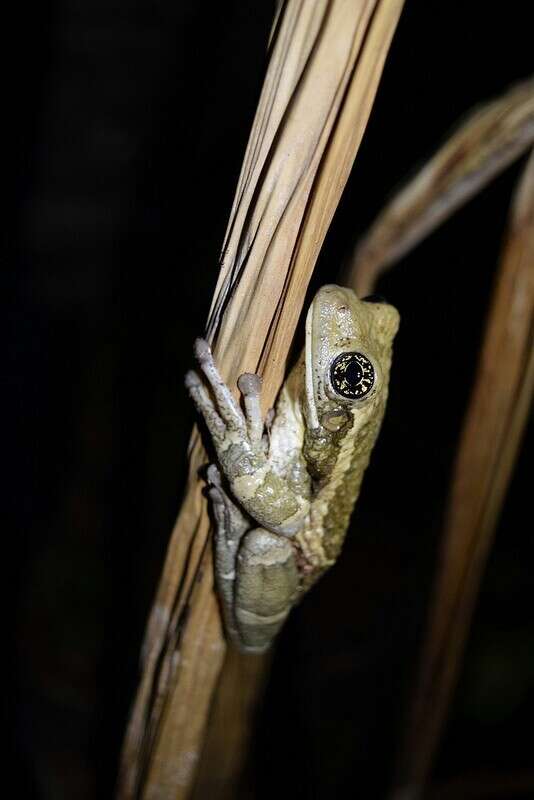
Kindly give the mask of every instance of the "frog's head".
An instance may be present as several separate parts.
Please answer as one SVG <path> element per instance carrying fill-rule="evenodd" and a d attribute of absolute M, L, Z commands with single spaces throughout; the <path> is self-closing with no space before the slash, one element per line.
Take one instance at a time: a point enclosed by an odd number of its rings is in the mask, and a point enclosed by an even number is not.
<path fill-rule="evenodd" d="M 305 391 L 306 397 L 305 410 L 308 427 L 312 429 L 322 428 L 333 433 L 344 428 L 352 418 L 362 424 L 378 409 L 383 409 L 387 395 L 392 345 L 399 323 L 399 314 L 393 306 L 374 298 L 359 300 L 352 290 L 328 284 L 318 291 L 309 309 L 306 324 L 305 360 L 306 380 Z"/>

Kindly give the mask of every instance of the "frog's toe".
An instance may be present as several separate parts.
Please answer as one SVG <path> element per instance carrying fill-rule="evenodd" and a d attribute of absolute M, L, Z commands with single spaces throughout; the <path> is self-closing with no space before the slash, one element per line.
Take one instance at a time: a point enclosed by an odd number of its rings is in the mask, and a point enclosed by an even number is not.
<path fill-rule="evenodd" d="M 211 485 L 215 487 L 221 487 L 222 483 L 221 480 L 221 474 L 219 469 L 216 464 L 213 463 L 208 466 L 206 473 L 207 477 L 207 482 Z"/>
<path fill-rule="evenodd" d="M 216 401 L 219 414 L 230 429 L 236 431 L 243 431 L 245 427 L 245 421 L 242 413 L 238 405 L 221 376 L 215 363 L 209 343 L 205 339 L 197 338 L 194 344 L 194 352 L 202 372 L 210 386 Z"/>
<path fill-rule="evenodd" d="M 261 396 L 262 380 L 258 375 L 251 373 L 243 373 L 238 379 L 238 387 L 243 395 L 248 434 L 252 446 L 257 447 L 261 445 L 264 426 L 261 411 Z"/>
<path fill-rule="evenodd" d="M 226 427 L 217 411 L 202 381 L 196 372 L 192 370 L 186 373 L 184 381 L 187 389 L 197 409 L 202 415 L 210 433 L 216 443 L 220 441 L 225 437 Z"/>

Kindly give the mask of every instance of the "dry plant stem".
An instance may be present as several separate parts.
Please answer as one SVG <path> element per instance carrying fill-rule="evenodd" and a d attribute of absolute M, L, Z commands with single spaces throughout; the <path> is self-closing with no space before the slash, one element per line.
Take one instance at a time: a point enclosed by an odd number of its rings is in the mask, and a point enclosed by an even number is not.
<path fill-rule="evenodd" d="M 389 46 L 403 3 L 399 0 L 290 0 L 279 9 L 270 43 L 270 61 L 245 157 L 223 248 L 223 260 L 207 328 L 221 372 L 231 387 L 242 371 L 259 371 L 263 375 L 265 406 L 273 402 L 285 371 L 286 359 L 313 267 L 362 137 Z M 165 566 L 147 628 L 140 681 L 124 743 L 118 796 L 122 799 L 177 800 L 189 794 L 216 679 L 222 663 L 224 647 L 217 603 L 213 591 L 209 522 L 197 470 L 207 460 L 196 431 L 190 444 L 190 471 L 184 501 L 170 541 Z"/>
<path fill-rule="evenodd" d="M 252 735 L 258 699 L 263 694 L 272 659 L 272 650 L 261 657 L 244 656 L 233 647 L 229 647 L 210 713 L 205 740 L 191 800 L 205 800 L 213 797 L 219 800 L 231 800 L 240 795 L 248 744 Z"/>
<path fill-rule="evenodd" d="M 477 375 L 465 420 L 452 481 L 438 573 L 418 680 L 398 772 L 399 797 L 418 797 L 427 779 L 456 680 L 480 582 L 523 433 L 534 390 L 534 155 L 531 155 L 514 200 L 506 243 L 491 306 Z"/>
<path fill-rule="evenodd" d="M 369 231 L 356 247 L 348 266 L 346 284 L 354 287 L 360 297 L 372 292 L 378 276 L 429 234 L 515 159 L 530 148 L 534 142 L 534 80 L 529 80 L 514 87 L 502 97 L 486 105 L 474 112 L 406 187 L 405 186 L 383 210 Z"/>

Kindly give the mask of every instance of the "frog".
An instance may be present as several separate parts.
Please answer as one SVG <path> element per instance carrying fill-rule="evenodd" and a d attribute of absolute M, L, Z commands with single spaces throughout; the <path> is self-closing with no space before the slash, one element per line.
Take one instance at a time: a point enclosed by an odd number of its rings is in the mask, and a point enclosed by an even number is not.
<path fill-rule="evenodd" d="M 258 374 L 244 373 L 237 380 L 242 406 L 221 377 L 208 342 L 200 337 L 193 346 L 198 368 L 187 373 L 185 383 L 192 400 L 205 423 L 216 458 L 205 472 L 214 525 L 214 573 L 227 637 L 243 653 L 264 653 L 273 643 L 291 610 L 339 557 L 360 488 L 382 422 L 386 406 L 393 345 L 401 317 L 394 306 L 375 296 L 359 299 L 352 289 L 330 284 L 319 289 L 310 304 L 306 317 L 304 348 L 280 390 L 275 406 L 263 418 L 261 401 L 262 381 Z"/>

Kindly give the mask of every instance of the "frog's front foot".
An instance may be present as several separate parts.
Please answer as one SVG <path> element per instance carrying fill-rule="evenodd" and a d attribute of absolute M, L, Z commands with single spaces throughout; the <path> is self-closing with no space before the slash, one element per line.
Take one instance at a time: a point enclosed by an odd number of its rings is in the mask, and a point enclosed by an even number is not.
<path fill-rule="evenodd" d="M 256 374 L 244 373 L 238 378 L 238 385 L 243 397 L 244 413 L 218 371 L 209 345 L 203 338 L 195 341 L 195 354 L 206 383 L 194 370 L 186 375 L 186 385 L 193 400 L 204 418 L 216 450 L 218 464 L 226 479 L 232 496 L 255 521 L 272 532 L 292 536 L 301 528 L 309 510 L 309 498 L 301 496 L 280 472 L 271 457 L 267 436 L 263 436 L 264 424 L 261 413 L 261 379 Z"/>
<path fill-rule="evenodd" d="M 192 370 L 186 374 L 186 386 L 195 404 L 203 416 L 216 446 L 224 447 L 238 438 L 247 441 L 252 451 L 263 450 L 263 437 L 264 423 L 261 412 L 261 379 L 257 374 L 245 373 L 238 378 L 238 386 L 243 397 L 245 412 L 244 414 L 220 374 L 214 361 L 209 342 L 199 337 L 195 342 L 194 351 L 201 370 L 206 379 L 215 399 L 214 403 L 198 374 Z"/>

